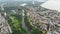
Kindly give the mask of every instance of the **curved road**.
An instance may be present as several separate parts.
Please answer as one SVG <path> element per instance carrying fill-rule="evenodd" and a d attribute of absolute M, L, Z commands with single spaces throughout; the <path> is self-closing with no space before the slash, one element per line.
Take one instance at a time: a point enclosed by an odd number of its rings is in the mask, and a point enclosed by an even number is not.
<path fill-rule="evenodd" d="M 24 19 L 24 10 L 22 10 L 23 14 L 22 12 L 22 28 L 26 30 L 28 34 L 31 34 L 31 32 L 29 32 L 28 28 L 25 24 Z"/>

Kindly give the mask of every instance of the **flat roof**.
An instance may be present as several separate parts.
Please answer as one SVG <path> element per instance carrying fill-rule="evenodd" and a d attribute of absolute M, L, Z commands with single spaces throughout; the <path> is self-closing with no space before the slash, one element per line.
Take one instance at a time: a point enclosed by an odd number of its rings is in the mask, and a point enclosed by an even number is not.
<path fill-rule="evenodd" d="M 48 8 L 46 9 L 56 10 L 60 12 L 60 0 L 47 0 L 46 2 L 41 5 L 41 7 Z"/>

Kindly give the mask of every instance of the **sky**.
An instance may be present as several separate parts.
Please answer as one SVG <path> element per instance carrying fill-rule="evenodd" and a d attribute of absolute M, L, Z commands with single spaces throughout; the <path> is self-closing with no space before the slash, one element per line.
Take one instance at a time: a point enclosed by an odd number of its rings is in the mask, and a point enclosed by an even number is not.
<path fill-rule="evenodd" d="M 0 0 L 0 2 L 4 2 L 4 1 L 32 1 L 32 0 Z M 47 0 L 36 0 L 36 1 L 39 1 L 40 2 L 40 1 L 43 2 Z M 35 1 L 35 0 L 34 0 Z"/>

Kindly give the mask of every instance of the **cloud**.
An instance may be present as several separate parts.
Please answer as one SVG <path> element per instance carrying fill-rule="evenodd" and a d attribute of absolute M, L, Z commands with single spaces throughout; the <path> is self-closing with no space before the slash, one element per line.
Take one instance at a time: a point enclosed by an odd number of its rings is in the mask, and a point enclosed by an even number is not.
<path fill-rule="evenodd" d="M 47 0 L 36 0 L 40 2 L 45 2 Z"/>

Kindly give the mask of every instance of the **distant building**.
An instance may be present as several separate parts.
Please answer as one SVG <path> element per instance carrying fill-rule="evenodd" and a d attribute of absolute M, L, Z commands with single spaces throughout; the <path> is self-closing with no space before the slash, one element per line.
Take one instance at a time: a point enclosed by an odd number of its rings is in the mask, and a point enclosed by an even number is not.
<path fill-rule="evenodd" d="M 60 32 L 60 16 L 59 15 L 60 13 L 57 11 L 56 10 L 46 9 L 46 8 L 41 7 L 39 9 L 41 9 L 41 8 L 45 10 L 38 10 L 39 12 L 36 11 L 33 11 L 32 10 L 26 14 L 28 15 L 28 18 L 30 18 L 28 20 L 30 19 L 30 22 L 32 26 L 42 31 L 47 31 L 47 34 L 60 34 L 59 32 Z M 37 9 L 36 9 L 37 10 Z M 58 14 L 59 13 L 59 14 Z"/>
<path fill-rule="evenodd" d="M 12 31 L 8 23 L 3 16 L 2 17 L 0 13 L 0 34 L 11 34 L 12 32 Z"/>

